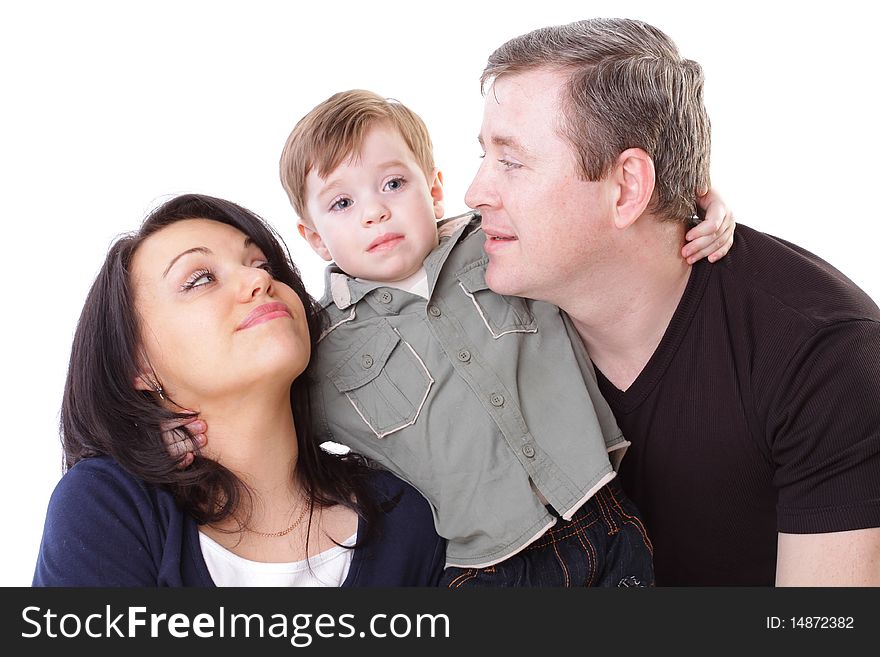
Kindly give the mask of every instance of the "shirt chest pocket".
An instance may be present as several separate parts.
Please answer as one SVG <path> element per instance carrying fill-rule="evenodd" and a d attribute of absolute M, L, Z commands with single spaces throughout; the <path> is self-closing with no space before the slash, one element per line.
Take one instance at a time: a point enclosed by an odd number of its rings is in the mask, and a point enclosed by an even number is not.
<path fill-rule="evenodd" d="M 485 267 L 474 267 L 458 275 L 459 287 L 470 300 L 478 316 L 478 320 L 491 334 L 496 339 L 508 333 L 537 333 L 537 322 L 528 305 L 527 301 L 521 298 L 501 295 L 491 291 L 485 282 Z"/>
<path fill-rule="evenodd" d="M 383 320 L 376 324 L 375 330 L 342 357 L 338 366 L 329 372 L 328 376 L 337 390 L 347 398 L 356 412 L 378 439 L 414 424 L 418 418 L 434 380 L 424 362 L 415 351 L 388 322 Z"/>

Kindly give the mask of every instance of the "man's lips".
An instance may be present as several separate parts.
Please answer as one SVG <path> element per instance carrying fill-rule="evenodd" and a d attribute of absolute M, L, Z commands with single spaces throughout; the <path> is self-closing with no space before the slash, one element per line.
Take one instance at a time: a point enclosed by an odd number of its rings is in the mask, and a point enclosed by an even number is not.
<path fill-rule="evenodd" d="M 281 317 L 293 318 L 288 308 L 285 304 L 278 302 L 271 302 L 259 306 L 250 312 L 240 324 L 236 330 L 243 330 L 264 322 Z"/>
<path fill-rule="evenodd" d="M 493 228 L 489 228 L 483 227 L 483 231 L 488 239 L 499 241 L 514 241 L 518 239 L 513 235 L 505 233 Z"/>
<path fill-rule="evenodd" d="M 367 252 L 390 249 L 395 246 L 406 237 L 403 234 L 395 233 L 386 233 L 376 237 L 368 246 Z"/>

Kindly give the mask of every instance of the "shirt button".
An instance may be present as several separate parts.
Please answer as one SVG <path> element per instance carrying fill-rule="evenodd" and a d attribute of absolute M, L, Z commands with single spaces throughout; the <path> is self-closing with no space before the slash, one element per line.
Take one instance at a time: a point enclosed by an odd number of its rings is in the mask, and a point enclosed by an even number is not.
<path fill-rule="evenodd" d="M 505 400 L 503 396 L 499 394 L 495 393 L 490 396 L 490 401 L 493 406 L 499 407 L 503 405 Z"/>
<path fill-rule="evenodd" d="M 364 369 L 368 369 L 372 367 L 374 363 L 373 357 L 369 354 L 365 354 L 362 358 L 362 365 Z"/>
<path fill-rule="evenodd" d="M 378 294 L 378 298 L 381 303 L 386 304 L 390 303 L 392 300 L 392 295 L 388 290 L 383 290 Z"/>
<path fill-rule="evenodd" d="M 429 314 L 435 318 L 440 316 L 441 314 L 441 310 L 435 305 L 431 305 L 428 309 Z"/>
<path fill-rule="evenodd" d="M 531 444 L 527 444 L 522 447 L 522 453 L 527 457 L 532 459 L 535 455 L 535 449 Z"/>
<path fill-rule="evenodd" d="M 463 349 L 458 352 L 458 359 L 462 362 L 467 362 L 471 359 L 471 355 L 469 351 L 465 349 Z"/>

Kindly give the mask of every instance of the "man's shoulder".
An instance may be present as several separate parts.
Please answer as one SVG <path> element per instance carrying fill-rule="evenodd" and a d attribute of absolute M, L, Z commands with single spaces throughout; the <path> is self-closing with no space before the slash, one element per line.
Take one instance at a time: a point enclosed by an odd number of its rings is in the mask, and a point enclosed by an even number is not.
<path fill-rule="evenodd" d="M 735 244 L 729 255 L 714 266 L 721 275 L 717 278 L 722 286 L 737 288 L 741 294 L 761 300 L 765 305 L 780 312 L 798 316 L 810 324 L 825 325 L 843 321 L 861 320 L 880 321 L 880 309 L 869 295 L 838 269 L 817 255 L 802 247 L 778 237 L 738 224 Z"/>

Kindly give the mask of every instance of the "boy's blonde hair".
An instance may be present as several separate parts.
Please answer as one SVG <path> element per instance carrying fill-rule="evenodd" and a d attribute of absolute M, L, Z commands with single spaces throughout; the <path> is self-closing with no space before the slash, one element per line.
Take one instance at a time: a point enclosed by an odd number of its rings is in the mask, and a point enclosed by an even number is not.
<path fill-rule="evenodd" d="M 280 175 L 282 184 L 301 222 L 312 223 L 307 214 L 305 192 L 308 173 L 314 168 L 322 179 L 327 176 L 346 159 L 359 152 L 368 131 L 379 124 L 389 125 L 399 132 L 429 181 L 433 177 L 434 165 L 432 143 L 426 126 L 420 117 L 404 105 L 392 99 L 387 99 L 367 90 L 350 90 L 335 94 L 314 108 L 297 123 L 287 140 L 280 158 Z"/>

